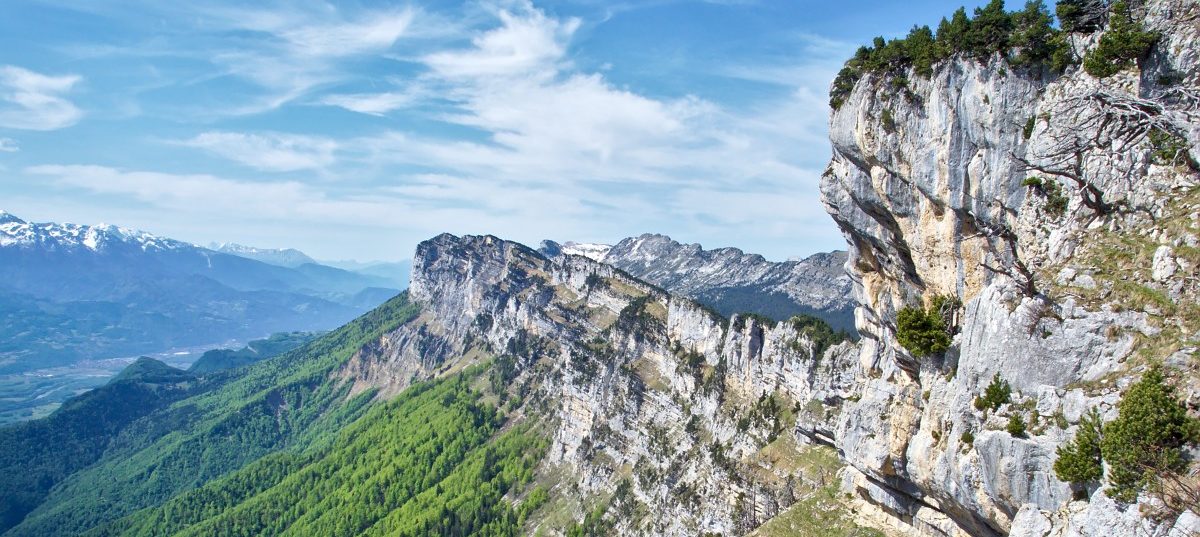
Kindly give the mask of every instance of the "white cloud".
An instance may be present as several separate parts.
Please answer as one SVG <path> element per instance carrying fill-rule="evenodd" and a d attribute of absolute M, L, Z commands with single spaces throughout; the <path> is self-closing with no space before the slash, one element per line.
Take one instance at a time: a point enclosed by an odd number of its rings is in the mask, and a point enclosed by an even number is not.
<path fill-rule="evenodd" d="M 365 114 L 381 116 L 393 111 L 410 107 L 420 99 L 419 94 L 412 92 L 385 92 L 379 93 L 340 94 L 330 95 L 320 99 L 319 103 L 344 108 L 351 111 Z"/>
<path fill-rule="evenodd" d="M 498 28 L 485 32 L 473 39 L 473 48 L 467 50 L 438 52 L 424 56 L 423 61 L 441 77 L 452 78 L 466 78 L 486 76 L 499 76 L 508 78 L 547 75 L 550 68 L 564 56 L 567 42 L 580 25 L 580 21 L 574 18 L 560 21 L 546 17 L 544 13 L 527 3 L 522 6 L 520 14 L 504 10 L 497 13 L 502 25 Z"/>
<path fill-rule="evenodd" d="M 287 218 L 318 219 L 333 218 L 342 223 L 362 222 L 386 216 L 386 204 L 349 200 L 332 199 L 310 185 L 295 181 L 275 182 L 239 181 L 206 174 L 174 174 L 146 171 L 129 171 L 111 167 L 90 165 L 40 165 L 26 168 L 25 173 L 51 178 L 57 186 L 84 190 L 96 194 L 124 196 L 160 208 L 182 213 L 211 212 L 227 217 L 253 219 Z"/>
<path fill-rule="evenodd" d="M 258 170 L 281 172 L 323 168 L 335 163 L 335 152 L 338 148 L 337 142 L 328 138 L 278 133 L 265 133 L 259 134 L 212 131 L 202 133 L 191 139 L 175 142 L 180 145 L 202 149 Z"/>
<path fill-rule="evenodd" d="M 82 79 L 77 75 L 50 76 L 11 65 L 0 66 L 0 127 L 40 131 L 60 129 L 74 124 L 84 115 L 73 103 L 63 97 Z"/>
<path fill-rule="evenodd" d="M 241 233 L 256 233 L 265 228 L 291 228 L 291 246 L 304 246 L 299 230 L 314 229 L 331 237 L 327 248 L 345 248 L 339 255 L 358 255 L 364 258 L 407 257 L 415 243 L 447 230 L 453 233 L 495 234 L 529 242 L 545 237 L 549 230 L 575 237 L 612 235 L 627 222 L 603 218 L 600 211 L 572 189 L 547 189 L 501 181 L 491 181 L 444 175 L 424 175 L 410 178 L 408 185 L 373 189 L 366 193 L 333 194 L 313 185 L 296 181 L 266 182 L 238 180 L 206 174 L 175 174 L 89 165 L 42 165 L 24 168 L 26 174 L 46 179 L 47 184 L 62 191 L 82 192 L 95 197 L 113 197 L 137 202 L 144 219 L 194 223 L 190 229 L 204 228 L 213 222 L 242 231 L 237 236 L 179 237 L 188 240 L 243 240 Z M 407 243 L 400 253 L 367 252 L 381 241 Z M 633 202 L 622 205 L 635 214 L 652 215 L 651 205 Z M 361 237 L 367 229 L 372 241 L 345 240 L 346 229 L 358 229 L 352 236 Z M 602 202 L 623 203 L 617 198 L 598 197 Z M 44 202 L 54 196 L 40 196 Z"/>
<path fill-rule="evenodd" d="M 20 149 L 18 144 L 15 139 L 0 137 L 0 152 L 18 152 Z"/>
<path fill-rule="evenodd" d="M 415 11 L 410 8 L 398 11 L 386 11 L 369 13 L 356 20 L 328 23 L 316 22 L 295 28 L 291 28 L 286 25 L 263 29 L 274 32 L 289 43 L 288 50 L 294 55 L 304 57 L 343 57 L 386 50 L 392 46 L 408 29 L 414 19 Z"/>
<path fill-rule="evenodd" d="M 322 3 L 317 9 L 262 10 L 258 9 L 218 9 L 203 13 L 217 28 L 247 32 L 258 37 L 247 40 L 247 46 L 215 51 L 208 56 L 228 74 L 248 80 L 266 90 L 267 94 L 247 105 L 233 107 L 225 112 L 237 115 L 253 114 L 275 109 L 309 95 L 318 88 L 353 77 L 343 64 L 346 59 L 384 54 L 398 41 L 409 33 L 418 12 L 415 8 L 367 10 L 353 13 Z"/>
<path fill-rule="evenodd" d="M 520 0 L 513 0 L 504 11 L 485 1 L 486 20 L 476 19 L 478 3 L 462 18 L 474 29 L 448 40 L 417 38 L 429 21 L 421 11 L 346 14 L 331 5 L 308 11 L 230 15 L 214 27 L 236 30 L 249 46 L 219 50 L 215 64 L 262 89 L 262 100 L 250 106 L 235 102 L 237 112 L 255 112 L 295 103 L 335 106 L 359 113 L 389 117 L 391 130 L 327 137 L 267 132 L 234 132 L 223 126 L 174 143 L 203 150 L 257 170 L 304 173 L 287 176 L 307 179 L 295 182 L 245 181 L 207 175 L 179 175 L 91 166 L 49 166 L 27 169 L 27 173 L 53 178 L 46 184 L 146 206 L 167 215 L 190 215 L 196 221 L 215 216 L 251 229 L 288 223 L 298 229 L 319 221 L 357 236 L 400 236 L 416 241 L 440 232 L 493 233 L 529 243 L 552 233 L 559 239 L 612 240 L 641 231 L 660 231 L 741 246 L 831 238 L 824 245 L 841 242 L 815 195 L 820 168 L 828 158 L 826 84 L 841 62 L 839 44 L 802 35 L 804 59 L 779 66 L 765 59 L 758 65 L 696 67 L 704 73 L 664 72 L 664 76 L 704 75 L 769 90 L 746 93 L 749 100 L 716 101 L 692 95 L 654 94 L 616 81 L 623 69 L 583 70 L 572 61 L 572 45 L 582 24 L 577 19 L 553 17 Z M 394 61 L 399 69 L 381 75 L 378 67 Z M 346 178 L 338 181 L 311 180 L 313 176 Z M 274 115 L 258 125 L 277 125 Z M 354 84 L 369 74 L 369 84 Z"/>

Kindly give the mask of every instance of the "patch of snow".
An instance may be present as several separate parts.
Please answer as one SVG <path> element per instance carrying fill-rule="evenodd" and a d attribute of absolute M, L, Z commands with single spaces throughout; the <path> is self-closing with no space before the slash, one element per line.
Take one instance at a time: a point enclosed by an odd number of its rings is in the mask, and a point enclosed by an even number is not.
<path fill-rule="evenodd" d="M 563 253 L 582 256 L 597 261 L 602 261 L 611 249 L 611 245 L 592 243 L 565 242 L 561 245 Z"/>

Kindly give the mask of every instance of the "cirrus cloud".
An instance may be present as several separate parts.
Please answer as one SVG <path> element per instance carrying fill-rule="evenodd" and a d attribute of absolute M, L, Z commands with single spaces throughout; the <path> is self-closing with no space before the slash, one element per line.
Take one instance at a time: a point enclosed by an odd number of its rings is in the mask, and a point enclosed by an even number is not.
<path fill-rule="evenodd" d="M 41 131 L 61 129 L 75 124 L 84 114 L 73 103 L 63 97 L 83 79 L 77 75 L 64 75 L 60 76 L 46 75 L 13 65 L 0 66 L 0 127 Z"/>
<path fill-rule="evenodd" d="M 179 145 L 201 149 L 258 170 L 277 172 L 286 172 L 310 169 L 320 169 L 330 165 L 335 161 L 335 152 L 338 148 L 338 143 L 330 138 L 278 133 L 246 133 L 212 131 L 202 133 L 188 140 L 174 142 Z"/>

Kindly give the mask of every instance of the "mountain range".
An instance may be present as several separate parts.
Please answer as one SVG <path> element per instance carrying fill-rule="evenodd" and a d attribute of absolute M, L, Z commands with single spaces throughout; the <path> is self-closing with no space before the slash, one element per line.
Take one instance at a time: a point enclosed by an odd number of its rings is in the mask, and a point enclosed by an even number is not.
<path fill-rule="evenodd" d="M 661 234 L 645 234 L 624 239 L 613 245 L 587 243 L 543 241 L 539 251 L 550 256 L 562 254 L 578 255 L 609 264 L 674 293 L 690 297 L 726 316 L 738 313 L 754 313 L 778 320 L 785 320 L 795 315 L 808 314 L 820 318 L 836 329 L 854 333 L 854 306 L 851 281 L 844 268 L 847 252 L 841 251 L 815 254 L 800 260 L 772 262 L 756 254 L 748 254 L 737 248 L 720 248 L 705 250 L 700 244 L 683 244 Z"/>
<path fill-rule="evenodd" d="M 143 232 L 109 225 L 83 225 L 27 222 L 9 213 L 0 213 L 0 317 L 0 372 L 12 372 L 64 364 L 85 359 L 103 359 L 259 336 L 295 330 L 324 330 L 336 327 L 397 293 L 392 280 L 308 262 L 293 266 L 271 264 L 242 256 L 263 254 L 261 250 L 237 249 L 238 256 Z"/>

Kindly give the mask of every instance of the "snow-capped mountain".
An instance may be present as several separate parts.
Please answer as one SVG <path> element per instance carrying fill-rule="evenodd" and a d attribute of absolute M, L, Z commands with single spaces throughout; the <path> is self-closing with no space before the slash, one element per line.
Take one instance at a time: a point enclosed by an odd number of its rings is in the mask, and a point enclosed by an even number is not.
<path fill-rule="evenodd" d="M 60 364 L 82 359 L 118 357 L 182 346 L 264 336 L 272 332 L 331 329 L 400 292 L 385 279 L 311 263 L 289 268 L 224 253 L 144 232 L 115 226 L 27 222 L 10 213 L 0 212 L 0 369 L 13 371 Z"/>
<path fill-rule="evenodd" d="M 756 313 L 779 319 L 802 313 L 819 316 L 835 328 L 853 331 L 853 311 L 855 303 L 851 293 L 851 282 L 843 267 L 846 259 L 846 252 L 819 253 L 797 261 L 772 262 L 756 254 L 748 254 L 737 248 L 704 249 L 698 244 L 682 244 L 662 234 L 645 234 L 624 239 L 613 246 L 593 244 L 543 242 L 540 249 L 544 254 L 554 256 L 565 254 L 580 255 L 609 264 L 672 292 L 687 295 L 728 315 L 740 312 Z"/>
<path fill-rule="evenodd" d="M 317 261 L 300 251 L 292 248 L 273 249 L 269 248 L 260 248 L 233 243 L 210 243 L 209 249 L 219 252 L 255 260 L 274 265 L 292 268 L 307 264 L 318 264 Z"/>
<path fill-rule="evenodd" d="M 136 248 L 146 252 L 183 249 L 193 247 L 187 243 L 161 237 L 141 231 L 105 224 L 92 226 L 67 223 L 29 223 L 8 212 L 0 211 L 0 247 L 34 248 L 47 249 L 64 249 L 81 248 L 96 251 L 112 248 L 129 247 Z"/>

